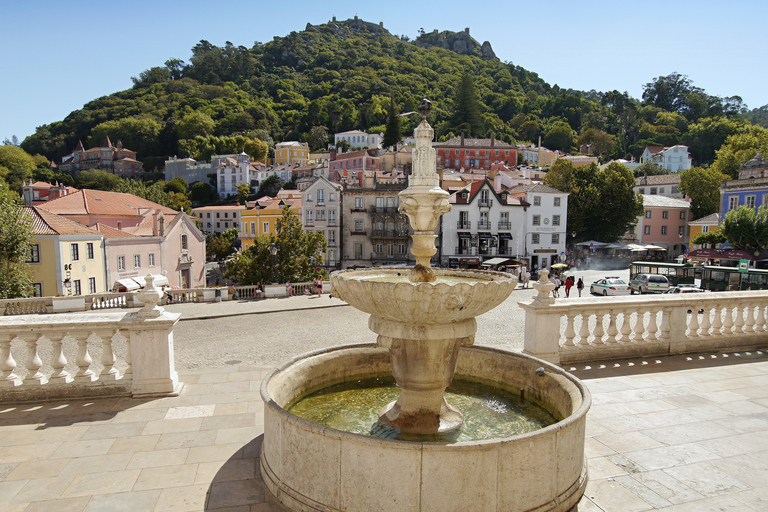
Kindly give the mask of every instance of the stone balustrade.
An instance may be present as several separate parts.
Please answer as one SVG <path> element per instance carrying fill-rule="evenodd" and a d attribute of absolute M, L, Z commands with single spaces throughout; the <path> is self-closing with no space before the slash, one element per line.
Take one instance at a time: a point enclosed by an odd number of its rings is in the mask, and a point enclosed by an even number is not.
<path fill-rule="evenodd" d="M 768 329 L 766 311 L 768 304 L 768 291 L 741 291 L 693 294 L 625 296 L 592 298 L 552 299 L 541 295 L 529 303 L 518 303 L 526 312 L 525 325 L 524 352 L 557 364 L 579 363 L 599 360 L 657 356 L 717 350 L 745 350 L 768 346 Z"/>

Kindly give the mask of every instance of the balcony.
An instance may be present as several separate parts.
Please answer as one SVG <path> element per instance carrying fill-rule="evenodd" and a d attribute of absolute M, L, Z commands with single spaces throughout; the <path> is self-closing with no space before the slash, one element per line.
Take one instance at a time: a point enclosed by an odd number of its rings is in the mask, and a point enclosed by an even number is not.
<path fill-rule="evenodd" d="M 335 219 L 329 219 L 327 225 L 330 227 L 336 227 L 337 225 L 337 220 Z"/>
<path fill-rule="evenodd" d="M 306 219 L 303 226 L 312 227 L 316 224 L 314 224 L 314 220 L 310 219 Z"/>
<path fill-rule="evenodd" d="M 493 200 L 489 199 L 479 199 L 478 202 L 479 207 L 482 207 L 489 208 L 493 206 Z"/>
<path fill-rule="evenodd" d="M 498 229 L 501 230 L 511 230 L 511 222 L 507 221 L 499 221 L 498 224 Z"/>
<path fill-rule="evenodd" d="M 397 239 L 402 238 L 408 238 L 408 232 L 399 232 L 395 230 L 373 230 L 371 234 L 371 238 L 393 238 Z"/>
<path fill-rule="evenodd" d="M 337 243 L 335 239 L 333 240 L 327 240 L 327 246 L 330 247 L 336 247 L 337 245 Z"/>
<path fill-rule="evenodd" d="M 316 206 L 320 207 L 321 206 L 325 206 L 325 200 L 323 199 L 318 198 L 316 204 Z"/>
<path fill-rule="evenodd" d="M 489 221 L 478 221 L 478 229 L 485 230 L 490 230 L 491 228 L 491 222 Z"/>
<path fill-rule="evenodd" d="M 365 236 L 367 233 L 367 231 L 363 229 L 357 230 L 359 229 L 353 228 L 350 232 L 351 235 L 361 235 Z"/>
<path fill-rule="evenodd" d="M 476 247 L 461 247 L 457 246 L 454 253 L 456 255 L 475 256 L 479 253 Z"/>
<path fill-rule="evenodd" d="M 371 206 L 368 211 L 373 214 L 394 214 L 398 213 L 398 207 L 390 206 L 383 207 L 377 206 Z"/>
<path fill-rule="evenodd" d="M 471 221 L 463 221 L 461 220 L 457 222 L 457 229 L 467 230 L 471 229 Z"/>

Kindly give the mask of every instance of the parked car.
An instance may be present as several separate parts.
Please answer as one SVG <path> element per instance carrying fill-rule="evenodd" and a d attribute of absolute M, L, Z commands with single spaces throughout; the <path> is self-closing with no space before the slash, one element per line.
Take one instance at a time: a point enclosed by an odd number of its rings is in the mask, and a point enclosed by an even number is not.
<path fill-rule="evenodd" d="M 590 285 L 590 293 L 593 294 L 605 296 L 620 295 L 630 295 L 630 287 L 624 280 L 617 277 L 608 276 L 602 279 L 597 280 Z"/>
<path fill-rule="evenodd" d="M 664 293 L 670 286 L 669 281 L 666 276 L 655 274 L 637 274 L 630 282 L 631 294 L 636 292 L 641 294 L 648 293 Z"/>
<path fill-rule="evenodd" d="M 669 294 L 692 293 L 703 293 L 703 290 L 693 285 L 687 284 L 689 285 L 681 285 L 673 286 L 669 288 L 662 293 Z"/>

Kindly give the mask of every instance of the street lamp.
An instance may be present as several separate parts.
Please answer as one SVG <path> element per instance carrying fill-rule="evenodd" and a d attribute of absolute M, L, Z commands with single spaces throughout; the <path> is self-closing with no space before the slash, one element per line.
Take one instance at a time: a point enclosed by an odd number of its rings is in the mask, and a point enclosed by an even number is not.
<path fill-rule="evenodd" d="M 276 257 L 278 250 L 275 244 L 273 242 L 270 246 L 269 250 L 272 257 L 272 283 L 275 284 L 276 282 Z"/>

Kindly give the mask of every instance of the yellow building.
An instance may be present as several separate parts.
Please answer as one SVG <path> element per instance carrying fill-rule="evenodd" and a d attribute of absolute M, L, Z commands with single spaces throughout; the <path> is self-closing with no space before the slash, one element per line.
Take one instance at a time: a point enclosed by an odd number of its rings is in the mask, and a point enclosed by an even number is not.
<path fill-rule="evenodd" d="M 32 218 L 34 238 L 28 261 L 34 285 L 35 296 L 79 295 L 99 293 L 107 291 L 103 236 L 100 232 L 61 216 L 36 207 L 27 207 L 24 212 Z"/>
<path fill-rule="evenodd" d="M 275 163 L 278 164 L 306 164 L 309 159 L 309 148 L 308 144 L 295 141 L 289 141 L 285 142 L 282 142 L 275 145 Z"/>
<path fill-rule="evenodd" d="M 245 249 L 253 245 L 256 237 L 265 235 L 276 234 L 276 221 L 282 217 L 282 208 L 287 205 L 294 214 L 296 214 L 301 222 L 301 199 L 297 198 L 263 198 L 255 203 L 253 208 L 246 209 L 241 212 L 241 224 L 240 239 L 242 243 L 242 248 Z"/>
<path fill-rule="evenodd" d="M 705 217 L 692 221 L 688 222 L 689 234 L 688 238 L 689 242 L 689 248 L 691 251 L 703 247 L 692 242 L 699 234 L 717 230 L 719 226 L 720 214 L 718 213 L 714 213 Z"/>

